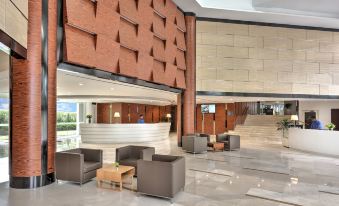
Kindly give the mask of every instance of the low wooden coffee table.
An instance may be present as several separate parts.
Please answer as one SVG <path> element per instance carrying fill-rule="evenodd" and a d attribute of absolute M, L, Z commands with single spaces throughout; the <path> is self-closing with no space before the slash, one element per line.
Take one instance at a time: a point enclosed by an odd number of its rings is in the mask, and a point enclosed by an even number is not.
<path fill-rule="evenodd" d="M 97 170 L 96 175 L 97 186 L 102 188 L 102 182 L 109 182 L 112 187 L 112 183 L 119 183 L 120 187 L 120 191 L 122 190 L 123 180 L 127 178 L 131 178 L 131 184 L 133 189 L 133 177 L 135 173 L 135 169 L 134 167 L 121 165 L 117 168 L 112 164 L 104 164 L 102 168 Z"/>
<path fill-rule="evenodd" d="M 216 142 L 212 142 L 208 143 L 209 148 L 210 147 L 213 148 L 213 151 L 223 151 L 224 149 L 224 143 Z"/>

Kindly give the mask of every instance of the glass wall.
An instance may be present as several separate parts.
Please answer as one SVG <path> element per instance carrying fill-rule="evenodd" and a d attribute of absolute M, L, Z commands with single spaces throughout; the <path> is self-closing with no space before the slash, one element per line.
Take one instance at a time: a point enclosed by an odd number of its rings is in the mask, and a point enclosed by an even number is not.
<path fill-rule="evenodd" d="M 10 118 L 9 111 L 10 104 L 9 97 L 9 78 L 10 58 L 9 53 L 10 53 L 9 49 L 0 43 L 0 182 L 8 181 L 9 176 L 8 175 L 9 167 L 8 163 L 9 147 L 9 116 Z"/>

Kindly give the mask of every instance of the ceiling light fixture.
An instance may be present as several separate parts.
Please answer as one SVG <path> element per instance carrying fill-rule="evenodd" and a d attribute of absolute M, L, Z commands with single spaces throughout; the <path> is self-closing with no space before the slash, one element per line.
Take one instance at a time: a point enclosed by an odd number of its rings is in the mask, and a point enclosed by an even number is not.
<path fill-rule="evenodd" d="M 85 84 L 83 83 L 79 83 L 79 86 L 83 86 Z"/>
<path fill-rule="evenodd" d="M 111 87 L 110 90 L 114 90 L 116 88 Z"/>

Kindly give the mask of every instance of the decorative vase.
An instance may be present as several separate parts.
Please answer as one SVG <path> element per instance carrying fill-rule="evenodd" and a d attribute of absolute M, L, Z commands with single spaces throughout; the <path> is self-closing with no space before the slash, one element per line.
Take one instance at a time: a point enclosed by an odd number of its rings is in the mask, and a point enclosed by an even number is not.
<path fill-rule="evenodd" d="M 91 124 L 91 118 L 88 118 L 88 123 Z"/>

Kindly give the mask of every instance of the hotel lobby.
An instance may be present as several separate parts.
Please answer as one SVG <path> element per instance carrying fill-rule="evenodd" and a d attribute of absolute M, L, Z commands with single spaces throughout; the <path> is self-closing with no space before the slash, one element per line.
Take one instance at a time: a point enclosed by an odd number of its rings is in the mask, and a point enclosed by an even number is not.
<path fill-rule="evenodd" d="M 0 206 L 45 205 L 138 205 L 217 206 L 221 205 L 276 206 L 290 205 L 307 206 L 339 206 L 339 105 L 339 5 L 337 1 L 281 0 L 184 0 L 47 0 L 0 0 Z"/>

